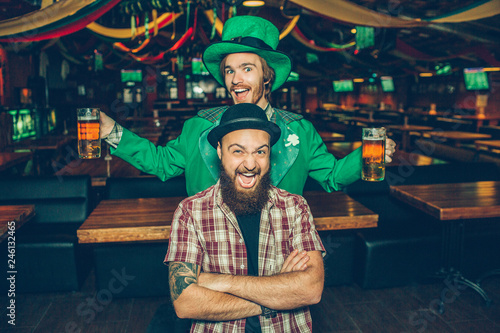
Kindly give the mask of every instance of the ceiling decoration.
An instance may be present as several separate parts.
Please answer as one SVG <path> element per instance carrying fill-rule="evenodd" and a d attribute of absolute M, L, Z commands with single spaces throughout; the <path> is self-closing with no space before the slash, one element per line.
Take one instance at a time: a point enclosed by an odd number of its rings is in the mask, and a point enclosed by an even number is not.
<path fill-rule="evenodd" d="M 479 1 L 464 8 L 432 18 L 393 16 L 390 14 L 398 14 L 398 7 L 391 10 L 386 14 L 375 11 L 345 0 L 289 0 L 320 15 L 332 18 L 346 23 L 353 24 L 376 27 L 393 28 L 398 28 L 419 27 L 427 25 L 431 22 L 436 23 L 455 23 L 476 20 L 500 14 L 500 0 Z"/>
<path fill-rule="evenodd" d="M 199 57 L 209 43 L 219 40 L 224 22 L 233 15 L 257 15 L 272 21 L 281 30 L 279 49 L 290 54 L 294 63 L 294 69 L 306 80 L 350 78 L 376 72 L 382 75 L 405 75 L 432 70 L 440 62 L 449 63 L 453 70 L 466 67 L 499 66 L 500 54 L 500 0 L 400 0 L 396 1 L 370 0 L 265 0 L 265 6 L 257 8 L 244 7 L 241 0 L 60 0 L 43 8 L 25 0 L 0 0 L 0 47 L 18 52 L 29 52 L 56 47 L 64 57 L 75 64 L 87 64 L 97 52 L 103 55 L 104 67 L 112 69 L 128 66 L 152 65 L 160 67 L 170 64 L 173 58 L 189 66 L 191 57 Z M 357 26 L 374 27 L 374 44 L 366 49 L 358 47 L 354 30 Z"/>

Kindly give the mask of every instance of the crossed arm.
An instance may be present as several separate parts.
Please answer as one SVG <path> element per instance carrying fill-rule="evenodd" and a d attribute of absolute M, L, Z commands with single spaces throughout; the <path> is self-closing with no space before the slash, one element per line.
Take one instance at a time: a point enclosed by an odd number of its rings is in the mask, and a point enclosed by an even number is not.
<path fill-rule="evenodd" d="M 322 259 L 320 251 L 302 252 L 294 251 L 286 260 L 280 273 L 272 276 L 259 277 L 247 276 L 236 276 L 223 274 L 201 273 L 198 265 L 180 262 L 170 262 L 169 267 L 169 279 L 172 299 L 177 315 L 181 318 L 188 318 L 217 321 L 233 320 L 258 315 L 262 312 L 260 305 L 277 310 L 284 310 L 293 309 L 319 302 L 323 288 L 324 273 Z"/>

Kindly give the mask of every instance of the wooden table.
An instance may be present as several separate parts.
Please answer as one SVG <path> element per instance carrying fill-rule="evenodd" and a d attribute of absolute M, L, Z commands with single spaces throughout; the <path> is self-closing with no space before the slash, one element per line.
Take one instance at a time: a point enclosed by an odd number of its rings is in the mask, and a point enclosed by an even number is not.
<path fill-rule="evenodd" d="M 392 158 L 392 162 L 387 164 L 387 166 L 412 165 L 418 166 L 438 164 L 444 164 L 448 162 L 439 159 L 428 156 L 423 155 L 416 152 L 407 152 L 400 149 L 396 149 L 395 153 Z M 362 146 L 362 141 L 355 141 L 353 142 L 335 142 L 326 144 L 328 151 L 332 154 L 338 159 L 343 158 L 356 149 Z"/>
<path fill-rule="evenodd" d="M 427 126 L 411 125 L 390 125 L 386 127 L 389 129 L 398 131 L 402 133 L 401 148 L 403 150 L 408 151 L 411 147 L 410 132 L 417 132 L 421 133 L 424 131 L 431 131 L 435 128 Z"/>
<path fill-rule="evenodd" d="M 465 278 L 460 272 L 464 240 L 464 219 L 475 219 L 500 217 L 500 181 L 482 181 L 478 182 L 443 184 L 390 186 L 392 196 L 404 202 L 409 204 L 443 222 L 443 234 L 442 267 L 438 273 L 439 278 L 450 279 L 473 289 L 481 295 L 487 304 L 492 302 L 480 285 Z"/>
<path fill-rule="evenodd" d="M 7 238 L 9 235 L 9 226 L 15 226 L 16 230 L 32 218 L 35 214 L 35 205 L 5 205 L 0 207 L 0 242 Z"/>
<path fill-rule="evenodd" d="M 26 162 L 31 159 L 33 153 L 29 152 L 22 153 L 8 152 L 0 152 L 0 171 L 3 171 L 15 166 L 24 162 Z"/>
<path fill-rule="evenodd" d="M 377 126 L 391 123 L 391 121 L 390 120 L 380 119 L 372 119 L 360 117 L 347 117 L 343 119 L 348 122 L 348 124 L 352 126 L 357 124 L 359 123 L 368 125 Z"/>
<path fill-rule="evenodd" d="M 47 136 L 37 139 L 29 139 L 17 142 L 10 146 L 15 150 L 56 150 L 60 148 L 64 145 L 70 142 L 73 138 L 70 136 Z"/>
<path fill-rule="evenodd" d="M 453 141 L 456 147 L 460 147 L 460 144 L 465 141 L 472 141 L 491 138 L 491 135 L 487 134 L 473 133 L 469 132 L 453 131 L 431 131 L 426 133 L 426 135 L 430 136 L 430 137 L 439 141 L 448 140 Z"/>
<path fill-rule="evenodd" d="M 114 177 L 136 177 L 141 175 L 141 172 L 130 164 L 118 157 L 109 155 L 99 157 L 99 159 L 74 159 L 68 164 L 54 164 L 53 166 L 56 176 L 73 175 L 91 175 L 92 186 L 105 186 L 107 178 Z"/>
<path fill-rule="evenodd" d="M 318 132 L 323 141 L 323 142 L 327 143 L 332 142 L 344 141 L 345 137 L 345 135 L 333 132 L 320 131 Z"/>
<path fill-rule="evenodd" d="M 498 114 L 485 114 L 463 115 L 454 115 L 451 117 L 458 119 L 471 120 L 475 122 L 476 124 L 476 131 L 478 132 L 480 127 L 484 125 L 482 124 L 485 122 L 489 125 L 497 125 L 499 120 L 500 120 L 500 113 L 496 113 Z"/>
<path fill-rule="evenodd" d="M 54 136 L 50 135 L 37 139 L 29 139 L 20 141 L 13 144 L 8 148 L 15 150 L 31 150 L 33 154 L 33 162 L 36 175 L 41 175 L 41 166 L 40 162 L 42 159 L 42 151 L 58 151 L 60 148 L 69 143 L 74 139 L 72 136 Z"/>
<path fill-rule="evenodd" d="M 486 149 L 487 150 L 500 149 L 500 140 L 478 140 L 474 142 L 477 150 L 480 150 L 481 147 L 485 147 Z"/>
<path fill-rule="evenodd" d="M 171 222 L 175 210 L 184 197 L 132 199 L 102 200 L 76 232 L 80 243 L 136 242 L 149 241 L 161 241 L 169 239 Z M 327 193 L 323 192 L 307 192 L 304 196 L 307 200 L 311 208 L 317 230 L 329 230 L 371 228 L 377 226 L 379 216 L 342 192 Z"/>
<path fill-rule="evenodd" d="M 311 209 L 315 225 L 317 230 L 338 230 L 353 229 L 372 228 L 377 227 L 378 219 L 378 214 L 376 214 L 343 192 L 336 192 L 328 193 L 321 191 L 304 192 L 304 197 L 307 201 Z"/>

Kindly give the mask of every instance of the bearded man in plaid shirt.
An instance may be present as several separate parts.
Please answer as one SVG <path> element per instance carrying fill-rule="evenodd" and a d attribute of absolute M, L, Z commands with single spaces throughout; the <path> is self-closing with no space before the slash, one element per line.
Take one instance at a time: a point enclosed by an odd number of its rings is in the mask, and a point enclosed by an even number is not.
<path fill-rule="evenodd" d="M 271 146 L 278 141 L 281 131 L 277 125 L 269 121 L 261 108 L 253 104 L 238 104 L 229 108 L 224 114 L 219 125 L 211 131 L 208 137 L 210 144 L 216 148 L 221 162 L 220 180 L 213 186 L 181 202 L 174 215 L 168 251 L 165 260 L 169 265 L 169 280 L 172 299 L 176 314 L 181 318 L 193 318 L 192 332 L 312 332 L 312 321 L 308 306 L 320 302 L 323 287 L 324 273 L 322 257 L 324 249 L 314 225 L 310 210 L 304 198 L 272 186 L 269 177 Z"/>

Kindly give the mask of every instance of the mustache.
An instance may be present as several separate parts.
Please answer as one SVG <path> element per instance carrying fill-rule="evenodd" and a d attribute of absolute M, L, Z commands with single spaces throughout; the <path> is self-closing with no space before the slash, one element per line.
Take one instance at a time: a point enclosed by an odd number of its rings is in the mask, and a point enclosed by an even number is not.
<path fill-rule="evenodd" d="M 259 168 L 256 170 L 254 170 L 250 171 L 244 168 L 237 168 L 239 169 L 235 170 L 235 174 L 247 174 L 260 175 L 261 173 L 261 169 Z"/>

